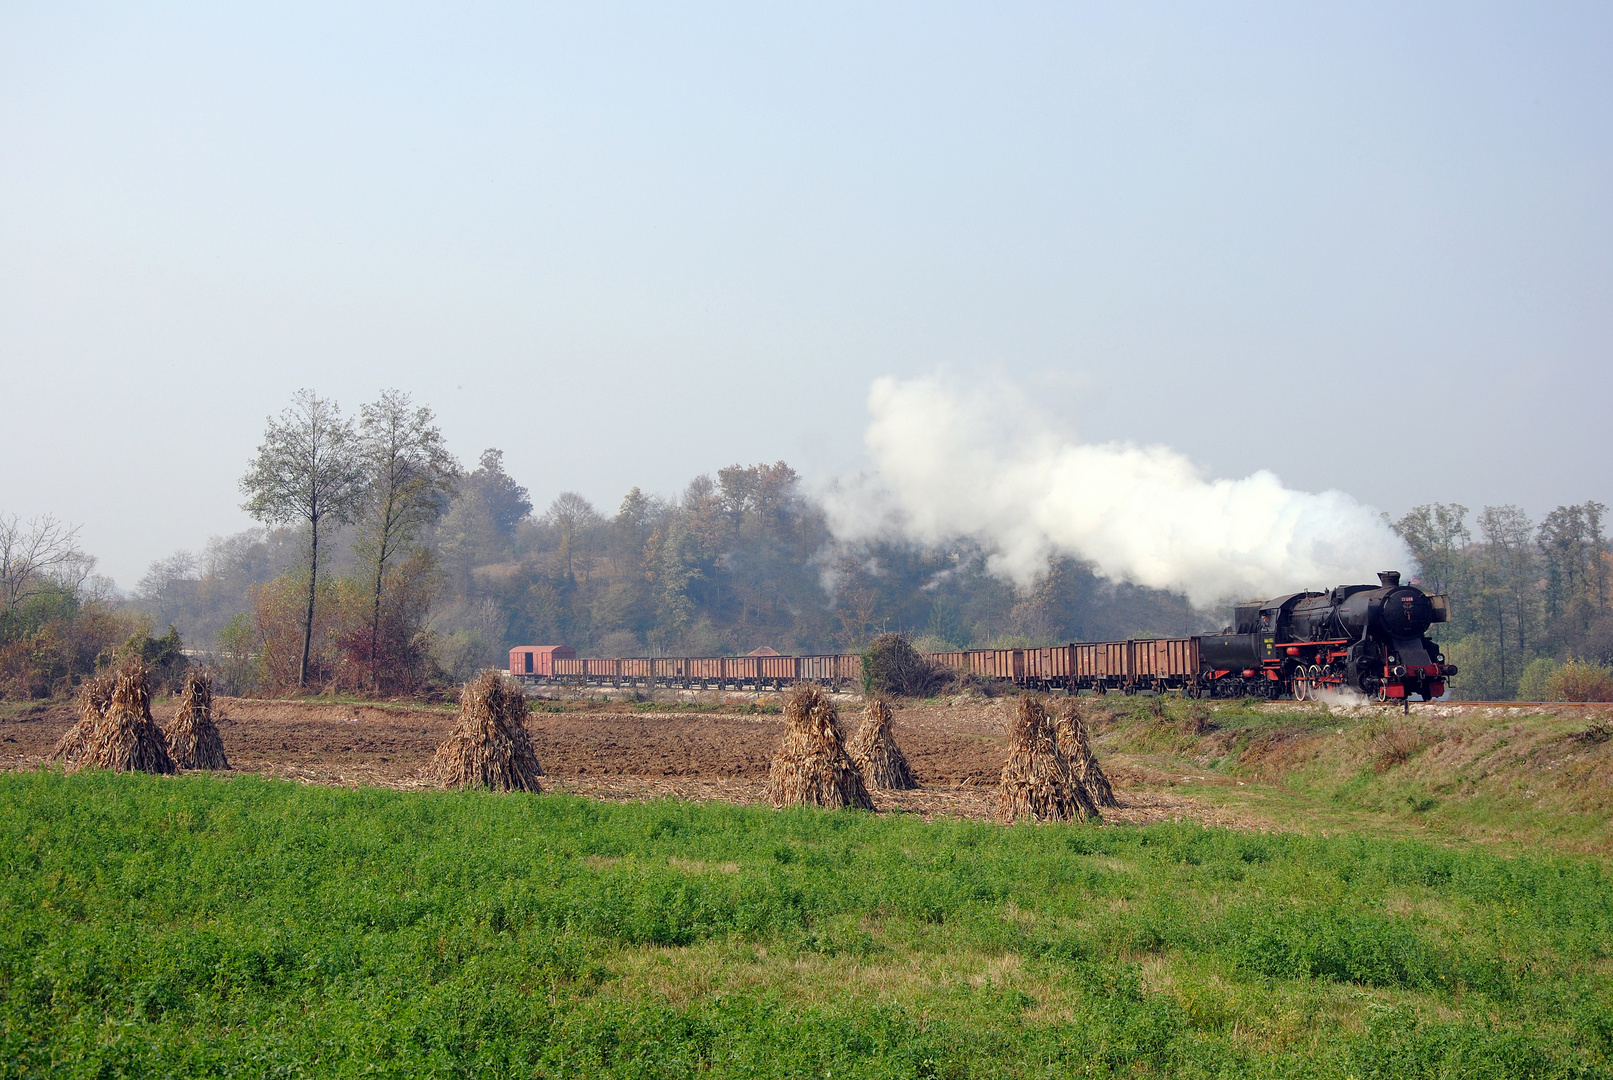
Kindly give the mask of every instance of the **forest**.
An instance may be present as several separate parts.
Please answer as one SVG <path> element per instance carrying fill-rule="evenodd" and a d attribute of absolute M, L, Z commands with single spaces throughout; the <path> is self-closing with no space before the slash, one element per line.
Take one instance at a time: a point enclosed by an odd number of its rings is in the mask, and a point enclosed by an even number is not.
<path fill-rule="evenodd" d="M 846 545 L 831 535 L 824 510 L 787 463 L 734 464 L 694 478 L 672 499 L 631 488 L 616 507 L 603 509 L 571 491 L 539 509 L 493 447 L 468 470 L 448 453 L 430 411 L 391 391 L 347 420 L 334 403 L 304 391 L 270 428 L 241 485 L 246 507 L 262 525 L 156 561 L 127 596 L 94 573 L 94 558 L 78 549 L 75 530 L 53 519 L 0 518 L 0 688 L 7 698 L 58 696 L 117 655 L 136 651 L 160 673 L 196 659 L 213 666 L 222 688 L 237 693 L 319 691 L 403 697 L 453 686 L 518 644 L 564 643 L 589 656 L 743 653 L 765 645 L 781 652 L 858 651 L 880 632 L 905 632 L 923 649 L 1174 635 L 1218 629 L 1227 612 L 1195 609 L 1182 595 L 1104 580 L 1077 559 L 1055 559 L 1030 589 L 1020 589 L 987 571 L 990 551 L 966 540 L 929 548 L 892 540 Z M 1473 700 L 1542 699 L 1563 694 L 1564 680 L 1613 685 L 1613 601 L 1603 505 L 1590 501 L 1558 507 L 1536 522 L 1517 506 L 1421 505 L 1392 523 L 1419 562 L 1418 585 L 1453 598 L 1453 620 L 1438 629 L 1443 649 L 1462 670 L 1452 694 Z M 329 457 L 315 470 L 289 468 L 311 445 Z"/>

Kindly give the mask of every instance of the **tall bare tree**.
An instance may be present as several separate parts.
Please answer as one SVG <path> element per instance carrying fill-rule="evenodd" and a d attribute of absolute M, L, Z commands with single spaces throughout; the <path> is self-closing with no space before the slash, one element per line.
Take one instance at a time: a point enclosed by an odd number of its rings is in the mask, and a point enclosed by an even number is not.
<path fill-rule="evenodd" d="M 413 406 L 409 394 L 387 389 L 375 403 L 361 407 L 360 445 L 365 481 L 358 515 L 360 530 L 356 552 L 371 574 L 371 615 L 370 672 L 372 688 L 380 685 L 379 663 L 382 608 L 388 568 L 400 552 L 413 543 L 422 528 L 436 521 L 443 514 L 459 471 L 429 408 Z"/>
<path fill-rule="evenodd" d="M 352 421 L 342 418 L 338 404 L 303 388 L 294 395 L 292 405 L 283 411 L 279 419 L 269 418 L 263 442 L 239 487 L 248 500 L 242 505 L 255 519 L 270 525 L 307 525 L 308 587 L 299 686 L 306 687 L 314 617 L 321 531 L 327 527 L 352 521 L 364 489 L 364 476 L 358 440 Z"/>
<path fill-rule="evenodd" d="M 22 604 L 65 574 L 81 578 L 85 575 L 72 573 L 75 567 L 86 564 L 87 557 L 77 547 L 78 528 L 47 514 L 24 523 L 15 515 L 0 515 L 0 613 L 7 628 Z"/>
<path fill-rule="evenodd" d="M 592 568 L 593 540 L 604 523 L 604 519 L 587 499 L 578 493 L 568 491 L 560 494 L 553 502 L 544 516 L 544 522 L 556 528 L 560 541 L 559 560 L 564 566 L 565 577 L 569 580 L 573 578 L 576 565 L 579 561 L 583 564 L 585 578 Z"/>
<path fill-rule="evenodd" d="M 1533 540 L 1534 526 L 1521 508 L 1513 505 L 1497 507 L 1487 506 L 1482 510 L 1478 521 L 1486 548 L 1486 569 L 1490 578 L 1486 588 L 1496 598 L 1497 637 L 1503 686 L 1508 686 L 1506 671 L 1506 620 L 1511 617 L 1520 664 L 1529 654 L 1534 607 L 1538 599 L 1533 588 L 1539 576 Z"/>

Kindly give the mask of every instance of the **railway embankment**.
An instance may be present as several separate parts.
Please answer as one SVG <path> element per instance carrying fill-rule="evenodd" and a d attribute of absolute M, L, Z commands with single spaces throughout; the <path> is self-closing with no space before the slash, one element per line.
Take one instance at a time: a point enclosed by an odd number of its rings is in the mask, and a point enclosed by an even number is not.
<path fill-rule="evenodd" d="M 1170 702 L 1154 699 L 1096 707 L 1097 750 L 1114 758 L 1128 780 L 1139 788 L 1170 789 L 1305 831 L 1364 830 L 1384 835 L 1442 835 L 1456 842 L 1478 842 L 1521 850 L 1541 846 L 1613 859 L 1613 706 L 1594 708 L 1546 705 L 1525 708 L 1437 703 L 1402 711 L 1376 706 Z"/>

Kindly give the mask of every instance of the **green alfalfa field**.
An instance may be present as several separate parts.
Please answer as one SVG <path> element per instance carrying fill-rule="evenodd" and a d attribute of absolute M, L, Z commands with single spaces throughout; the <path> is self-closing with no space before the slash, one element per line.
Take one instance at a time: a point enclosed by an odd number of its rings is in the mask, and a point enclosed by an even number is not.
<path fill-rule="evenodd" d="M 1352 743 L 1315 719 L 1229 711 L 1211 761 L 1168 715 L 1115 724 L 1106 741 L 1223 776 L 1230 798 L 1254 792 L 1273 722 L 1339 748 L 1294 771 L 1297 786 L 1268 803 L 1292 818 L 1279 831 L 922 821 L 910 815 L 686 803 L 319 787 L 261 778 L 18 771 L 0 775 L 0 1076 L 585 1076 L 980 1077 L 1111 1076 L 1552 1077 L 1613 1075 L 1613 893 L 1606 863 L 1570 834 L 1555 844 L 1490 845 L 1420 828 L 1424 818 L 1460 820 L 1460 791 L 1423 810 L 1385 786 L 1439 748 L 1385 770 L 1380 735 L 1362 731 L 1359 779 L 1344 765 Z M 1481 793 L 1473 803 L 1492 830 L 1510 811 Z M 1303 828 L 1308 805 L 1334 808 L 1325 829 Z"/>

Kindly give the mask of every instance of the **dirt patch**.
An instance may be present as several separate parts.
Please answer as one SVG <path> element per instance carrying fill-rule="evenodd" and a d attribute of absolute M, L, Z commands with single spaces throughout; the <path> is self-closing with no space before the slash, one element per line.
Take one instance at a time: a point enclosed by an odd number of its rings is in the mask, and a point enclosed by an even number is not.
<path fill-rule="evenodd" d="M 782 719 L 776 715 L 729 713 L 632 713 L 615 704 L 597 712 L 533 713 L 527 723 L 545 773 L 544 788 L 604 799 L 674 798 L 762 804 L 769 762 L 782 734 Z M 453 722 L 454 710 L 434 706 L 352 705 L 220 697 L 214 700 L 216 721 L 234 769 L 312 783 L 420 788 L 422 770 Z M 997 787 L 1006 751 L 1000 702 L 963 699 L 957 704 L 910 705 L 896 709 L 893 731 L 922 787 L 917 791 L 877 793 L 880 810 L 934 818 L 994 819 Z M 1106 821 L 1121 823 L 1185 820 L 1239 827 L 1265 826 L 1176 794 L 1125 790 L 1129 779 L 1144 783 L 1158 779 L 1120 767 L 1110 774 L 1120 788 L 1122 808 L 1105 812 Z M 32 707 L 0 720 L 0 767 L 17 768 L 40 765 L 76 717 L 70 705 Z M 160 714 L 170 703 L 160 702 L 153 708 Z"/>
<path fill-rule="evenodd" d="M 215 701 L 216 722 L 236 770 L 317 780 L 411 785 L 453 723 L 454 711 L 438 707 L 395 705 L 351 705 L 219 697 Z M 634 713 L 615 708 L 597 712 L 533 713 L 527 721 L 540 762 L 551 777 L 697 778 L 761 782 L 783 731 L 781 717 L 769 714 L 715 713 Z M 1004 752 L 998 723 L 978 710 L 923 706 L 898 711 L 893 728 L 921 784 L 995 784 Z M 0 763 L 12 768 L 38 765 L 76 718 L 70 705 L 36 707 L 0 720 Z M 160 715 L 168 703 L 158 702 L 153 709 Z"/>

